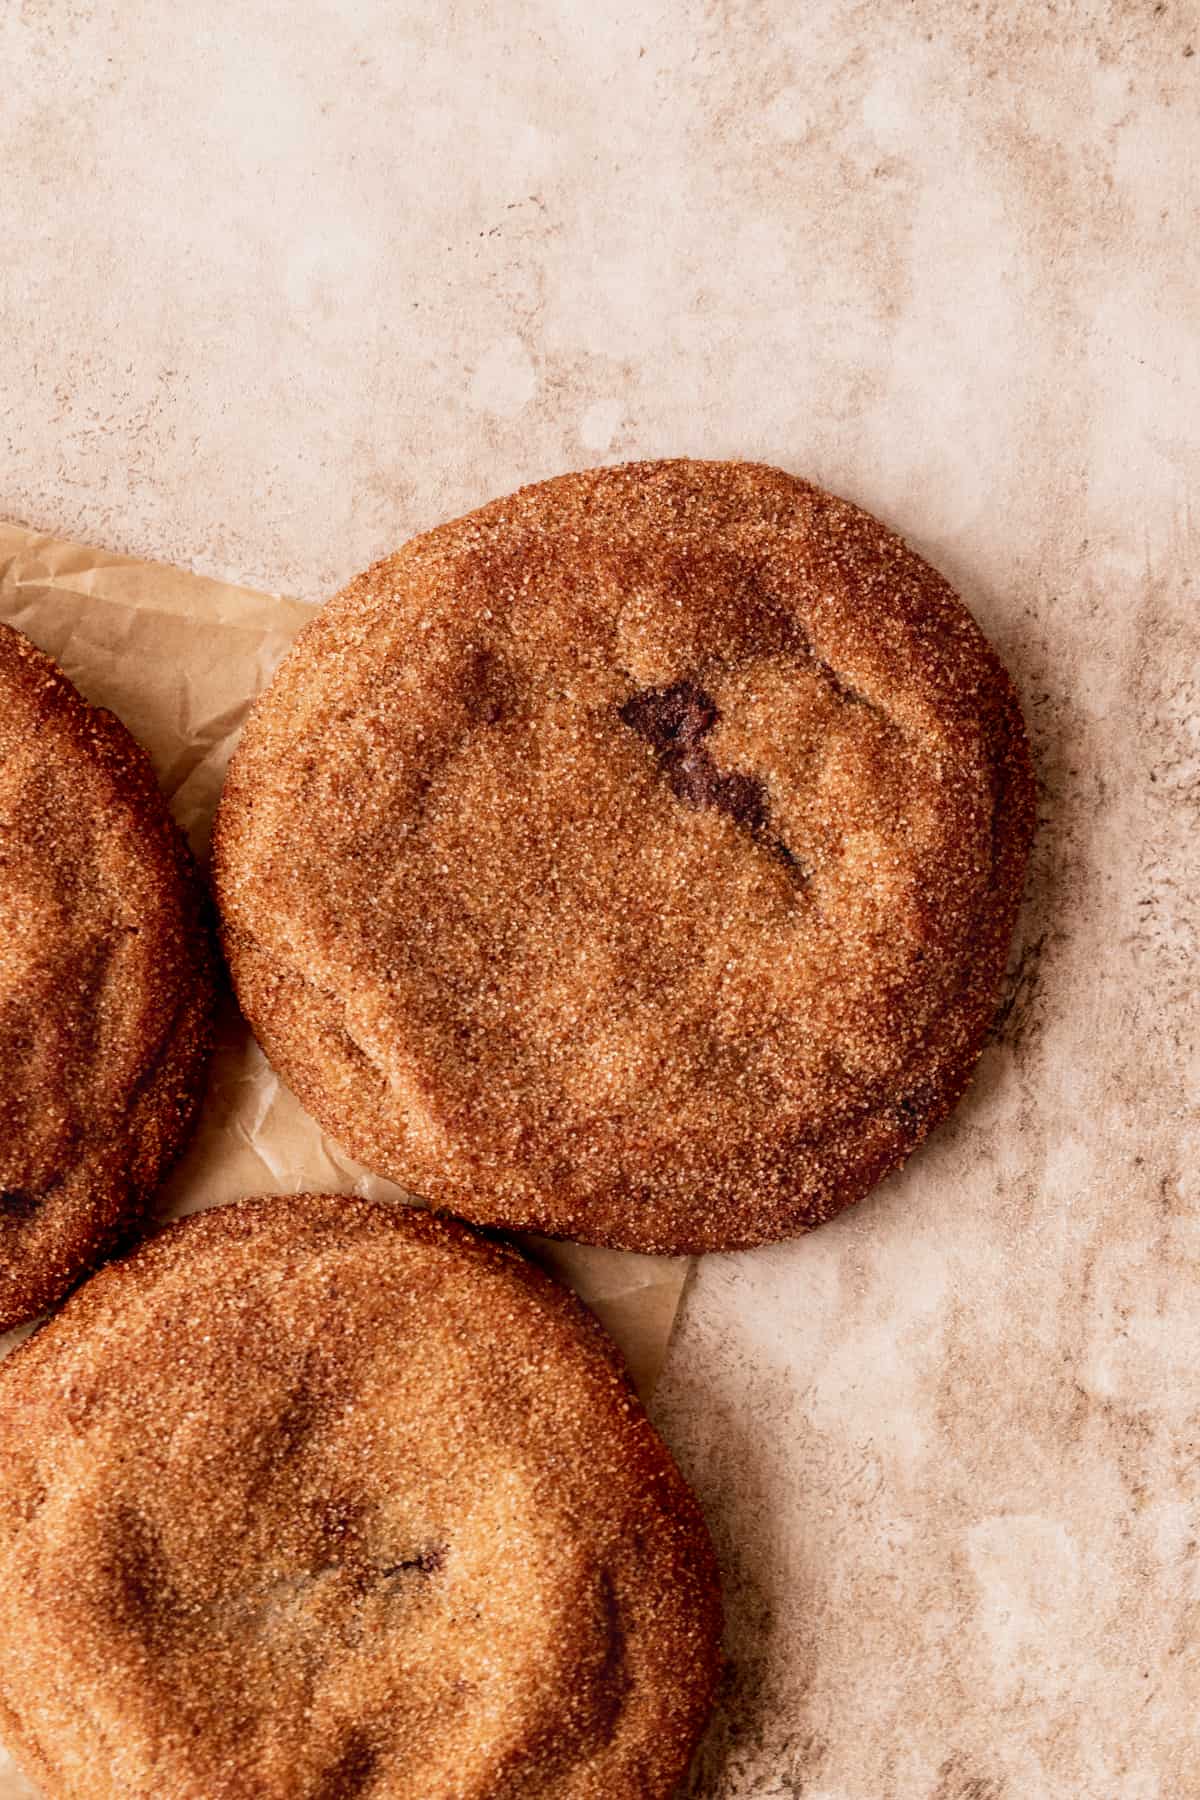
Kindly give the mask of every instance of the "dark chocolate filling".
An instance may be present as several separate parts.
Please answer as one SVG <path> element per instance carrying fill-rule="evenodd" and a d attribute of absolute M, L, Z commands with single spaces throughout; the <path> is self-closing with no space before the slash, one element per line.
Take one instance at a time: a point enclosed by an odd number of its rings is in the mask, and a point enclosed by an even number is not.
<path fill-rule="evenodd" d="M 696 809 L 708 807 L 724 812 L 754 835 L 765 840 L 772 853 L 791 868 L 800 866 L 783 841 L 766 835 L 770 809 L 763 781 L 751 774 L 721 770 L 702 741 L 719 721 L 720 712 L 710 695 L 693 682 L 682 681 L 664 689 L 644 689 L 634 693 L 620 708 L 620 719 L 652 746 L 674 795 Z"/>

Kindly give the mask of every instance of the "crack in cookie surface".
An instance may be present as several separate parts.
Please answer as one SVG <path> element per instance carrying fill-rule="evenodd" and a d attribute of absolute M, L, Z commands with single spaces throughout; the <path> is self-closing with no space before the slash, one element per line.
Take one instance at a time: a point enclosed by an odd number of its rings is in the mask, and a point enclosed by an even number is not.
<path fill-rule="evenodd" d="M 653 747 L 676 795 L 694 807 L 713 807 L 756 833 L 766 825 L 769 807 L 763 783 L 751 774 L 721 771 L 703 741 L 721 717 L 710 695 L 693 683 L 685 680 L 665 689 L 644 689 L 631 696 L 620 709 L 620 718 Z"/>
<path fill-rule="evenodd" d="M 786 866 L 800 873 L 800 863 L 781 838 L 767 834 L 770 809 L 764 781 L 747 771 L 723 771 L 703 741 L 720 721 L 720 713 L 709 693 L 687 679 L 665 689 L 645 689 L 635 692 L 620 708 L 620 719 L 651 745 L 675 795 L 691 807 L 713 807 L 766 843 L 766 848 Z"/>

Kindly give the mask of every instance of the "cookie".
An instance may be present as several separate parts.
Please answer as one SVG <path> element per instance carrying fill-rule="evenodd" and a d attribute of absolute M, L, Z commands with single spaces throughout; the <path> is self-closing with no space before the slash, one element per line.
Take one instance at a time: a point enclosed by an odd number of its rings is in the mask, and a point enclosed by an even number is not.
<path fill-rule="evenodd" d="M 189 1130 L 199 1101 L 210 1047 L 214 959 L 199 880 L 143 751 L 112 713 L 88 706 L 57 665 L 11 627 L 0 625 L 0 1030 L 0 1331 L 36 1313 L 56 1300 L 130 1233 Z"/>
<path fill-rule="evenodd" d="M 613 1344 L 571 1294 L 508 1250 L 426 1215 L 331 1196 L 247 1201 L 191 1217 L 96 1276 L 0 1370 L 0 1734 L 53 1800 L 580 1800 L 666 1800 L 682 1777 L 710 1706 L 718 1662 L 719 1602 L 712 1551 L 698 1508 L 635 1397 Z"/>
<path fill-rule="evenodd" d="M 228 958 L 243 1007 L 272 1063 L 329 1132 L 363 1162 L 470 1220 L 651 1252 L 732 1249 L 797 1233 L 828 1218 L 902 1162 L 963 1091 L 994 1011 L 1030 841 L 1034 791 L 1020 710 L 1003 667 L 947 584 L 895 536 L 863 512 L 781 472 L 755 465 L 674 461 L 593 470 L 537 485 L 418 538 L 353 581 L 306 629 L 252 714 L 229 774 L 216 829 L 216 877 Z"/>

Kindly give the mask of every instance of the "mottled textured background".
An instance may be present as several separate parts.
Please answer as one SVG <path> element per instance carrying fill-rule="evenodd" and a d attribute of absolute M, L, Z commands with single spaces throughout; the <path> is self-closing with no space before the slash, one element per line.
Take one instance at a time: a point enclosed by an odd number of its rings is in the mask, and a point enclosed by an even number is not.
<path fill-rule="evenodd" d="M 789 1248 L 704 1263 L 691 1287 L 656 1411 L 708 1507 L 728 1575 L 730 1667 L 725 1704 L 694 1783 L 706 1800 L 1172 1800 L 1199 1795 L 1200 1212 L 1195 1174 L 1198 739 L 1195 527 L 1189 504 L 1200 468 L 1197 212 L 1200 139 L 1200 15 L 1191 0 L 909 0 L 518 0 L 422 5 L 381 0 L 12 0 L 0 8 L 0 510 L 35 525 L 315 599 L 404 536 L 518 483 L 598 460 L 679 452 L 760 456 L 812 477 L 883 515 L 954 579 L 1018 676 L 1040 761 L 1043 827 L 1004 1020 L 967 1103 L 907 1171 L 844 1220 Z"/>

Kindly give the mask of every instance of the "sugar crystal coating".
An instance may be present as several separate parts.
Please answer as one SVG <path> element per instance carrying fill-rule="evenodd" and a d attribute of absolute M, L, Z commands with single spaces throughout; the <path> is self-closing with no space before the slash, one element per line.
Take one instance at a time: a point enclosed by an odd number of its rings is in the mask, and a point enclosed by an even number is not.
<path fill-rule="evenodd" d="M 363 1161 L 470 1219 L 650 1251 L 729 1249 L 800 1231 L 827 1218 L 900 1163 L 961 1093 L 986 1035 L 1019 896 L 1032 819 L 1032 780 L 1018 704 L 1000 663 L 948 585 L 878 521 L 797 479 L 756 465 L 679 461 L 594 470 L 534 486 L 416 539 L 351 583 L 305 631 L 252 715 L 231 768 L 217 823 L 215 871 L 227 951 L 241 1001 L 272 1062 L 331 1133 Z"/>
<path fill-rule="evenodd" d="M 129 1235 L 190 1128 L 201 1094 L 211 1035 L 213 960 L 198 877 L 144 753 L 113 714 L 87 705 L 58 667 L 17 631 L 0 624 L 0 1331 L 40 1311 Z"/>

